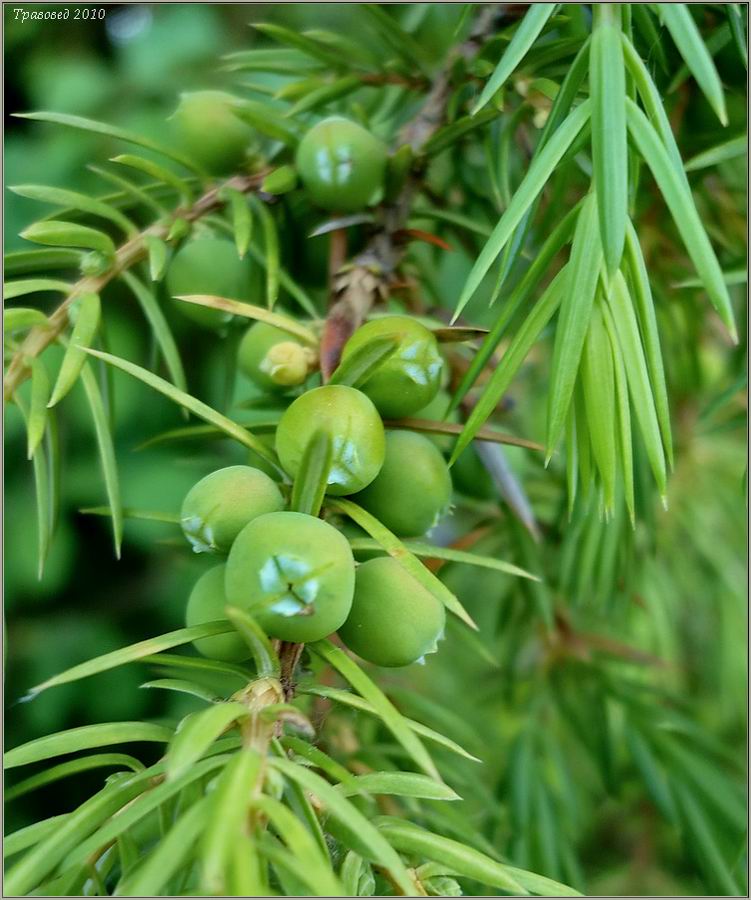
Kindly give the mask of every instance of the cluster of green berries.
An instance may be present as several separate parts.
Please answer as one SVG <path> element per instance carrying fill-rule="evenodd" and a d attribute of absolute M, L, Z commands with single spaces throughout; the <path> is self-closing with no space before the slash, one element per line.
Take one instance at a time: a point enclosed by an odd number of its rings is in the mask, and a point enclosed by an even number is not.
<path fill-rule="evenodd" d="M 252 466 L 231 466 L 208 474 L 189 491 L 183 503 L 180 523 L 195 551 L 226 554 L 226 561 L 205 573 L 195 585 L 187 606 L 188 626 L 224 618 L 227 604 L 247 610 L 272 638 L 296 642 L 316 641 L 337 631 L 342 641 L 360 657 L 382 666 L 404 666 L 435 650 L 445 625 L 445 607 L 393 558 L 382 555 L 357 563 L 345 533 L 327 520 L 285 509 L 289 491 L 268 474 Z M 358 388 L 337 384 L 314 387 L 293 399 L 281 417 L 275 433 L 275 450 L 285 474 L 295 480 L 307 446 L 317 432 L 326 434 L 332 447 L 326 493 L 350 497 L 399 537 L 418 537 L 433 527 L 451 504 L 452 482 L 444 457 L 432 439 L 407 430 L 385 430 L 382 417 L 415 415 L 434 400 L 440 388 L 442 361 L 433 333 L 423 325 L 405 316 L 386 316 L 363 325 L 344 347 L 343 359 L 374 338 L 390 335 L 397 345 L 393 354 Z M 294 348 L 308 350 L 287 334 L 258 322 L 250 328 L 240 346 L 240 366 L 259 386 L 283 392 L 288 385 L 273 378 L 270 361 L 282 356 L 280 345 L 294 362 Z M 221 635 L 196 641 L 199 651 L 216 659 L 247 658 L 247 649 L 237 635 Z"/>
<path fill-rule="evenodd" d="M 181 514 L 184 533 L 196 551 L 226 555 L 226 561 L 205 573 L 194 587 L 187 608 L 188 625 L 224 618 L 227 604 L 249 611 L 272 638 L 297 642 L 315 641 L 335 632 L 356 654 L 379 665 L 404 666 L 435 650 L 446 623 L 443 605 L 390 556 L 363 554 L 357 563 L 345 533 L 326 520 L 286 509 L 289 489 L 278 483 L 274 469 L 236 465 L 215 472 L 198 482 L 185 497 Z M 282 468 L 292 482 L 298 475 L 307 446 L 317 433 L 324 432 L 332 446 L 326 493 L 350 497 L 400 538 L 425 535 L 449 507 L 453 485 L 438 440 L 403 430 L 385 430 L 383 420 L 429 413 L 439 396 L 443 362 L 433 333 L 421 323 L 399 315 L 372 320 L 356 331 L 343 349 L 342 363 L 373 341 L 388 335 L 396 342 L 394 353 L 357 389 L 339 384 L 309 387 L 317 362 L 316 352 L 298 337 L 260 321 L 249 327 L 238 347 L 238 369 L 262 391 L 288 404 L 275 433 L 275 450 Z M 348 213 L 381 200 L 389 160 L 385 146 L 362 126 L 337 116 L 313 125 L 298 145 L 294 167 L 312 204 L 335 213 Z M 182 148 L 211 175 L 225 175 L 251 165 L 252 129 L 242 120 L 241 101 L 220 91 L 184 94 L 172 121 Z M 184 244 L 172 259 L 166 278 L 170 295 L 207 293 L 243 301 L 254 297 L 253 270 L 247 259 L 240 260 L 230 240 L 200 234 Z M 196 641 L 199 651 L 215 658 L 241 659 L 248 653 L 238 635 L 226 634 Z M 232 316 L 204 307 L 180 303 L 181 310 L 202 325 L 222 328 Z M 363 533 L 353 526 L 343 526 L 350 535 Z"/>

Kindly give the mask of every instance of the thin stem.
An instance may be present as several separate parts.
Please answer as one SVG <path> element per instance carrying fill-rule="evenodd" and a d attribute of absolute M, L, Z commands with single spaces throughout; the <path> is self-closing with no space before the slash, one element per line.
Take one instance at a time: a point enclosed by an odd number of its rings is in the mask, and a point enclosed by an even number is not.
<path fill-rule="evenodd" d="M 337 273 L 345 262 L 347 253 L 347 231 L 344 227 L 333 231 L 330 236 L 330 241 L 328 265 L 329 292 L 333 290 L 334 280 Z"/>
<path fill-rule="evenodd" d="M 304 643 L 282 642 L 280 646 L 279 655 L 281 669 L 280 678 L 285 701 L 289 701 L 294 698 L 296 686 L 294 678 L 294 672 L 298 663 L 304 647 Z"/>
<path fill-rule="evenodd" d="M 222 188 L 231 187 L 243 193 L 258 190 L 268 170 L 251 175 L 235 176 L 224 184 L 208 191 L 191 206 L 177 208 L 168 220 L 153 224 L 118 248 L 112 267 L 102 275 L 84 277 L 74 284 L 69 294 L 51 315 L 46 325 L 33 327 L 12 358 L 4 379 L 4 398 L 7 403 L 17 389 L 29 376 L 31 371 L 29 361 L 39 355 L 58 337 L 68 324 L 68 309 L 77 297 L 86 293 L 100 293 L 109 282 L 147 256 L 146 238 L 151 236 L 166 239 L 174 221 L 178 219 L 193 222 L 223 206 L 225 201 L 221 197 Z"/>

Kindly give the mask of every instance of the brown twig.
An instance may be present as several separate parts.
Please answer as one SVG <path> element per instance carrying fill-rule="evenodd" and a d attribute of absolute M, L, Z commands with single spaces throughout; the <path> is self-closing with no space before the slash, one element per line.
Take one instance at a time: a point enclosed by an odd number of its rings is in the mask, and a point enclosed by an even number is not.
<path fill-rule="evenodd" d="M 340 228 L 331 232 L 330 237 L 328 266 L 329 292 L 333 291 L 336 275 L 343 265 L 346 259 L 347 251 L 347 232 L 346 228 Z"/>
<path fill-rule="evenodd" d="M 291 700 L 295 696 L 296 683 L 294 677 L 295 669 L 298 663 L 304 647 L 304 643 L 285 642 L 281 642 L 279 650 L 279 656 L 281 669 L 280 678 L 285 701 Z"/>
<path fill-rule="evenodd" d="M 400 419 L 385 419 L 384 424 L 388 427 L 406 429 L 424 433 L 459 436 L 465 428 L 462 424 L 430 420 L 412 417 L 404 417 Z M 541 451 L 545 449 L 543 445 L 526 439 L 502 433 L 489 428 L 481 428 L 476 432 L 475 441 L 517 446 L 532 450 Z"/>
<path fill-rule="evenodd" d="M 29 377 L 31 371 L 28 361 L 36 357 L 59 336 L 68 324 L 68 311 L 75 298 L 86 293 L 100 293 L 107 284 L 147 255 L 146 238 L 154 236 L 162 239 L 166 238 L 174 221 L 178 219 L 193 222 L 221 207 L 225 203 L 220 194 L 227 187 L 246 193 L 259 188 L 268 170 L 253 174 L 235 176 L 222 185 L 208 191 L 190 206 L 176 209 L 168 220 L 156 223 L 123 244 L 116 252 L 112 267 L 101 275 L 84 277 L 74 284 L 70 292 L 49 318 L 46 325 L 33 327 L 13 357 L 4 378 L 4 398 L 7 403 L 20 385 Z"/>

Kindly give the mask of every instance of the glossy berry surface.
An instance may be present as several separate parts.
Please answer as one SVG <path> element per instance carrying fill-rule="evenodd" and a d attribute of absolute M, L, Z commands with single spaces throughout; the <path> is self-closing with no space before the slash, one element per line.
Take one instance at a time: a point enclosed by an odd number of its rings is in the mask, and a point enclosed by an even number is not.
<path fill-rule="evenodd" d="M 398 347 L 360 388 L 370 397 L 383 416 L 392 418 L 410 416 L 431 402 L 439 390 L 443 363 L 435 337 L 428 328 L 406 316 L 387 316 L 382 318 L 374 319 L 362 326 L 355 332 L 344 347 L 342 358 L 346 359 L 353 353 L 375 339 L 390 336 L 398 338 Z"/>
<path fill-rule="evenodd" d="M 387 154 L 383 144 L 359 124 L 340 117 L 330 117 L 316 124 L 304 136 L 297 151 L 296 162 L 299 174 L 312 201 L 324 209 L 341 212 L 351 212 L 366 206 L 383 183 Z"/>
<path fill-rule="evenodd" d="M 303 383 L 307 377 L 311 360 L 312 350 L 304 346 L 300 340 L 287 332 L 263 322 L 256 322 L 248 328 L 238 348 L 238 363 L 240 370 L 264 391 L 276 393 L 286 392 L 290 387 Z"/>
<path fill-rule="evenodd" d="M 186 626 L 190 627 L 218 620 L 226 619 L 225 570 L 226 566 L 222 564 L 211 568 L 198 579 L 190 595 L 186 610 Z M 228 633 L 204 638 L 194 641 L 194 645 L 201 654 L 209 658 L 227 661 L 242 661 L 251 655 L 248 647 L 238 633 Z"/>
<path fill-rule="evenodd" d="M 204 237 L 190 240 L 181 247 L 173 258 L 167 270 L 166 285 L 169 296 L 196 294 L 208 294 L 236 300 L 250 300 L 252 270 L 248 258 L 241 260 L 233 243 L 225 239 Z M 206 327 L 219 328 L 231 320 L 231 314 L 221 311 L 181 301 L 174 302 L 183 315 Z"/>
<path fill-rule="evenodd" d="M 182 94 L 177 109 L 170 119 L 176 137 L 182 151 L 210 174 L 217 175 L 229 174 L 241 167 L 254 132 L 251 127 L 235 115 L 232 110 L 240 102 L 232 95 L 219 91 L 201 91 Z"/>
<path fill-rule="evenodd" d="M 445 629 L 445 610 L 442 604 L 406 571 L 397 561 L 390 557 L 381 557 L 361 564 L 356 570 L 355 591 L 351 612 L 344 625 L 337 632 L 348 648 L 364 659 L 377 665 L 395 667 L 408 665 L 435 651 Z"/>
<path fill-rule="evenodd" d="M 181 509 L 181 525 L 186 537 L 192 545 L 195 552 L 229 552 L 231 545 L 244 526 L 257 516 L 279 510 L 283 507 L 284 501 L 278 486 L 268 475 L 256 468 L 238 465 L 219 469 L 204 477 L 192 487 L 186 496 Z"/>
<path fill-rule="evenodd" d="M 403 430 L 387 432 L 384 465 L 372 483 L 352 499 L 371 513 L 396 535 L 407 537 L 415 537 L 423 534 L 436 524 L 450 504 L 452 491 L 451 476 L 441 452 L 430 439 L 420 434 Z"/>
<path fill-rule="evenodd" d="M 332 526 L 317 518 L 296 512 L 274 512 L 255 519 L 241 531 L 231 549 L 226 566 L 225 583 L 228 602 L 248 611 L 271 637 L 288 641 L 305 642 L 318 640 L 336 631 L 346 618 L 351 607 L 354 587 L 354 560 L 347 539 Z"/>
<path fill-rule="evenodd" d="M 330 435 L 332 443 L 332 460 L 328 481 L 328 493 L 336 495 L 351 494 L 364 488 L 376 477 L 384 461 L 385 439 L 383 424 L 372 402 L 361 392 L 351 387 L 340 385 L 327 385 L 308 391 L 293 401 L 284 414 L 277 429 L 276 449 L 283 467 L 292 478 L 297 474 L 307 444 L 317 430 L 321 430 Z"/>

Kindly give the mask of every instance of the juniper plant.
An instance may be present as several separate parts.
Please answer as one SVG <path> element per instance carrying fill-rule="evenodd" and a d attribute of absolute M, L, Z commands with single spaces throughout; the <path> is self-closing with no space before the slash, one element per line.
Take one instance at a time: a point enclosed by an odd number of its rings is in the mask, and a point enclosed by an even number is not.
<path fill-rule="evenodd" d="M 718 74 L 745 68 L 745 17 L 739 4 L 474 4 L 452 9 L 444 41 L 422 42 L 439 5 L 357 6 L 361 32 L 348 34 L 256 23 L 250 47 L 218 61 L 224 88 L 177 97 L 170 143 L 69 113 L 19 112 L 39 128 L 94 132 L 122 148 L 101 173 L 120 189 L 97 196 L 32 183 L 10 189 L 56 208 L 21 233 L 38 248 L 9 253 L 5 259 L 4 399 L 23 418 L 36 489 L 39 574 L 56 537 L 59 480 L 74 460 L 58 439 L 58 424 L 82 386 L 102 467 L 104 504 L 86 512 L 110 518 L 116 556 L 127 566 L 129 521 L 156 519 L 209 561 L 173 630 L 86 660 L 28 689 L 26 700 L 125 665 L 146 665 L 156 675 L 143 686 L 186 694 L 194 707 L 179 720 L 104 721 L 44 735 L 6 751 L 5 769 L 37 766 L 5 791 L 9 803 L 85 770 L 100 773 L 98 789 L 66 813 L 36 822 L 5 837 L 7 894 L 319 896 L 571 895 L 609 885 L 597 879 L 602 834 L 627 819 L 652 832 L 681 890 L 736 894 L 745 889 L 745 815 L 738 755 L 721 740 L 744 731 L 737 702 L 706 716 L 691 696 L 726 697 L 740 686 L 742 668 L 723 659 L 742 630 L 742 442 L 729 431 L 742 415 L 744 331 L 737 293 L 745 278 L 743 161 L 746 123 Z M 111 375 L 118 370 L 174 404 L 175 426 L 152 436 L 143 453 L 222 440 L 243 458 L 199 481 L 180 510 L 125 507 Z M 136 299 L 157 351 L 150 360 L 116 355 L 107 342 L 107 320 L 125 293 Z M 222 346 L 233 390 L 222 404 L 199 390 L 190 335 L 203 330 Z"/>

